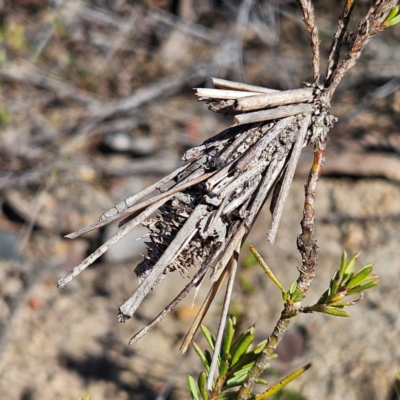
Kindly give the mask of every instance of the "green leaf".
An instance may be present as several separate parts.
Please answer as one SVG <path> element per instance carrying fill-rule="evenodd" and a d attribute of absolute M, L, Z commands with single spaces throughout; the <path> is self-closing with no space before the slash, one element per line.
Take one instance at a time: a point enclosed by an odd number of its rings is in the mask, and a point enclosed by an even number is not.
<path fill-rule="evenodd" d="M 385 22 L 388 21 L 392 20 L 398 13 L 399 9 L 399 6 L 395 6 L 390 12 L 387 17 L 385 21 Z"/>
<path fill-rule="evenodd" d="M 362 292 L 379 284 L 380 282 L 379 278 L 377 278 L 375 279 L 370 281 L 366 283 L 360 285 L 348 291 L 347 295 L 354 295 Z"/>
<path fill-rule="evenodd" d="M 360 255 L 362 253 L 356 253 L 349 261 L 344 271 L 343 277 L 341 283 L 344 284 L 349 280 L 350 280 L 353 275 L 355 262 Z"/>
<path fill-rule="evenodd" d="M 263 349 L 268 342 L 269 339 L 266 339 L 257 344 L 255 348 L 253 350 L 254 353 L 259 354 Z"/>
<path fill-rule="evenodd" d="M 271 387 L 261 394 L 255 396 L 254 399 L 257 400 L 261 400 L 269 397 L 281 390 L 291 382 L 302 374 L 311 367 L 312 363 L 308 363 L 308 364 L 301 368 L 295 371 Z"/>
<path fill-rule="evenodd" d="M 221 348 L 221 356 L 225 356 L 224 355 L 229 353 L 231 348 L 233 336 L 235 331 L 235 323 L 236 321 L 234 317 L 229 317 L 227 323 L 225 330 Z"/>
<path fill-rule="evenodd" d="M 344 274 L 347 263 L 347 254 L 345 250 L 344 250 L 342 254 L 341 260 L 341 264 L 339 270 L 339 276 L 343 276 Z"/>
<path fill-rule="evenodd" d="M 206 371 L 208 372 L 210 368 L 210 364 L 205 355 L 200 348 L 194 341 L 192 344 L 192 345 L 195 350 L 197 354 L 201 360 Z"/>
<path fill-rule="evenodd" d="M 294 303 L 299 302 L 303 300 L 305 296 L 302 294 L 298 295 L 293 299 L 293 301 Z"/>
<path fill-rule="evenodd" d="M 236 372 L 233 377 L 227 380 L 225 385 L 224 386 L 228 388 L 235 386 L 242 383 L 246 377 L 248 372 L 251 368 L 251 366 Z"/>
<path fill-rule="evenodd" d="M 291 296 L 291 298 L 294 293 L 297 287 L 297 282 L 295 281 L 293 281 L 290 287 L 289 292 L 289 293 Z"/>
<path fill-rule="evenodd" d="M 325 303 L 327 298 L 328 298 L 329 292 L 329 290 L 326 290 L 321 296 L 317 303 L 318 304 L 323 304 Z"/>
<path fill-rule="evenodd" d="M 296 290 L 291 296 L 292 301 L 295 302 L 301 301 L 304 297 L 304 291 L 302 290 Z"/>
<path fill-rule="evenodd" d="M 352 302 L 339 302 L 332 304 L 329 306 L 339 308 L 348 307 L 356 304 Z"/>
<path fill-rule="evenodd" d="M 322 312 L 330 315 L 344 317 L 349 317 L 350 315 L 346 312 L 333 307 L 326 307 Z"/>
<path fill-rule="evenodd" d="M 342 310 L 340 310 L 332 306 L 329 306 L 329 307 L 323 304 L 316 304 L 312 306 L 311 305 L 310 309 L 315 312 L 318 312 L 332 315 L 336 316 L 347 317 L 350 315 L 348 313 Z"/>
<path fill-rule="evenodd" d="M 365 278 L 369 276 L 373 269 L 373 263 L 371 263 L 366 265 L 355 275 L 354 275 L 346 285 L 347 288 L 350 289 L 360 284 Z"/>
<path fill-rule="evenodd" d="M 198 385 L 201 397 L 202 397 L 202 400 L 207 400 L 209 399 L 206 387 L 207 381 L 207 375 L 204 371 L 200 373 L 198 379 Z"/>
<path fill-rule="evenodd" d="M 221 360 L 219 366 L 219 378 L 224 378 L 229 368 L 231 359 L 231 354 L 227 353 L 222 356 L 221 355 Z"/>
<path fill-rule="evenodd" d="M 239 370 L 234 372 L 233 375 L 234 377 L 238 377 L 243 375 L 247 373 L 252 367 L 252 363 L 251 363 L 247 365 L 246 365 Z"/>
<path fill-rule="evenodd" d="M 390 20 L 389 25 L 392 26 L 393 26 L 399 23 L 400 21 L 400 15 L 399 15 L 394 18 Z"/>
<path fill-rule="evenodd" d="M 238 348 L 242 346 L 242 342 L 249 336 L 254 335 L 255 328 L 254 325 L 252 325 L 245 331 L 240 334 L 233 342 L 231 346 L 230 352 L 232 356 L 233 357 L 236 352 L 237 352 Z"/>
<path fill-rule="evenodd" d="M 212 335 L 211 333 L 206 326 L 202 325 L 201 324 L 200 328 L 208 344 L 212 350 L 214 350 L 215 344 L 215 339 Z"/>
<path fill-rule="evenodd" d="M 241 339 L 241 340 L 236 343 L 235 344 L 232 348 L 231 355 L 232 355 L 232 359 L 231 364 L 232 366 L 236 364 L 240 359 L 248 350 L 254 339 L 254 326 L 253 329 L 251 329 L 247 330 Z"/>
<path fill-rule="evenodd" d="M 204 354 L 208 363 L 208 365 L 211 365 L 212 359 L 212 357 L 210 351 L 206 350 L 205 349 Z"/>
<path fill-rule="evenodd" d="M 188 380 L 187 378 L 188 384 L 188 385 L 191 397 L 192 400 L 199 400 L 198 394 L 197 391 L 196 384 L 194 378 L 190 375 L 188 375 Z"/>
<path fill-rule="evenodd" d="M 340 284 L 342 277 L 339 272 L 340 271 L 336 270 L 331 280 L 328 292 L 328 296 L 330 296 L 336 294 Z"/>
<path fill-rule="evenodd" d="M 236 373 L 236 372 L 249 367 L 253 366 L 256 359 L 258 358 L 258 354 L 254 353 L 255 352 L 251 352 L 243 355 L 237 363 L 230 368 L 229 375 L 231 376 Z"/>
<path fill-rule="evenodd" d="M 393 23 L 394 20 L 398 19 L 399 16 L 397 15 L 400 7 L 396 6 L 390 12 L 384 22 L 385 25 L 393 26 L 394 25 L 400 21 L 399 19 L 397 22 Z"/>
<path fill-rule="evenodd" d="M 347 294 L 347 292 L 340 292 L 328 297 L 326 300 L 325 304 L 329 304 L 335 303 L 344 298 Z"/>

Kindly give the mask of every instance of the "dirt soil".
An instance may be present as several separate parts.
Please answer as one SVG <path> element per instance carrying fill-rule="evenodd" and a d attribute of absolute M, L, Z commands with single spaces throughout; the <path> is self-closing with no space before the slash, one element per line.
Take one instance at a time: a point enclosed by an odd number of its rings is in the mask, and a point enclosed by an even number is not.
<path fill-rule="evenodd" d="M 156 399 L 189 399 L 185 376 L 198 374 L 202 367 L 193 350 L 182 357 L 177 350 L 210 285 L 205 281 L 194 301 L 192 293 L 167 318 L 134 346 L 127 346 L 130 337 L 164 308 L 187 282 L 175 272 L 147 297 L 133 319 L 122 325 L 116 322 L 117 307 L 138 287 L 133 269 L 142 258 L 145 229 L 140 227 L 62 290 L 55 283 L 116 231 L 113 225 L 72 241 L 63 236 L 97 220 L 102 213 L 128 195 L 134 194 L 180 165 L 183 152 L 232 124 L 231 118 L 214 114 L 195 99 L 191 87 L 210 86 L 209 76 L 214 76 L 282 90 L 296 88 L 311 80 L 311 54 L 307 36 L 296 1 L 255 1 L 246 13 L 246 1 L 81 1 L 14 0 L 0 2 L 0 318 L 0 400 L 76 399 L 90 393 L 93 400 Z M 280 346 L 267 378 L 271 383 L 310 361 L 314 366 L 289 387 L 306 399 L 353 400 L 395 400 L 394 379 L 400 367 L 400 299 L 398 290 L 400 271 L 400 66 L 400 26 L 396 26 L 370 42 L 357 65 L 344 80 L 332 102 L 332 113 L 340 119 L 330 134 L 325 168 L 317 192 L 317 236 L 320 248 L 320 265 L 306 304 L 312 304 L 326 288 L 344 248 L 351 255 L 361 250 L 359 266 L 374 261 L 381 283 L 350 311 L 351 319 L 312 314 L 298 316 Z M 300 228 L 304 183 L 311 163 L 312 147 L 303 152 L 274 247 L 264 240 L 270 214 L 266 207 L 246 242 L 256 247 L 286 288 L 296 279 L 301 260 L 295 244 Z M 231 309 L 239 318 L 241 330 L 256 323 L 257 341 L 269 335 L 282 309 L 281 295 L 251 258 L 248 245 L 244 245 Z M 316 7 L 324 63 L 340 10 L 340 3 L 318 0 Z M 216 331 L 222 298 L 217 298 L 204 321 L 212 332 Z M 360 0 L 351 23 L 354 29 L 370 2 Z M 204 347 L 200 334 L 196 339 Z"/>

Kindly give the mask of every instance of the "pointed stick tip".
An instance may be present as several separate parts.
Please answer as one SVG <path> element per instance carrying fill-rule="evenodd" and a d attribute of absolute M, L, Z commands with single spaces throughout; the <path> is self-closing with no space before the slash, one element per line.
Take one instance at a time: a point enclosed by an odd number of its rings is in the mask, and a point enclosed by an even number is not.
<path fill-rule="evenodd" d="M 64 288 L 65 287 L 67 283 L 65 281 L 64 283 L 64 278 L 60 279 L 57 283 L 57 288 L 60 289 Z"/>
<path fill-rule="evenodd" d="M 272 234 L 267 233 L 266 240 L 272 245 L 274 244 L 275 240 L 275 235 L 270 235 Z"/>
<path fill-rule="evenodd" d="M 188 343 L 187 344 L 185 340 L 181 345 L 178 351 L 179 354 L 185 354 L 188 349 L 189 345 L 192 341 L 191 341 Z"/>
<path fill-rule="evenodd" d="M 138 339 L 137 340 L 136 335 L 135 335 L 132 337 L 131 338 L 128 343 L 128 345 L 132 345 L 136 343 Z"/>

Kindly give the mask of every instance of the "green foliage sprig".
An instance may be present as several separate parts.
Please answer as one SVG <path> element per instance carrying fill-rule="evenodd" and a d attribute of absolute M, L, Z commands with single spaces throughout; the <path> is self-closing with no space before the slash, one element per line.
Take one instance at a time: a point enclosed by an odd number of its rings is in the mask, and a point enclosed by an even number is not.
<path fill-rule="evenodd" d="M 208 400 L 237 398 L 239 391 L 234 389 L 241 386 L 246 379 L 248 373 L 253 367 L 262 352 L 272 342 L 270 336 L 256 345 L 253 344 L 255 327 L 251 326 L 234 339 L 236 327 L 236 318 L 232 315 L 228 320 L 224 333 L 222 345 L 218 357 L 218 373 L 210 388 L 206 388 L 215 342 L 215 338 L 205 326 L 201 326 L 201 330 L 211 351 L 207 350 L 202 351 L 195 342 L 193 346 L 203 365 L 204 369 L 198 376 L 197 383 L 192 376 L 188 376 L 188 384 L 192 400 Z M 292 284 L 287 292 L 254 247 L 250 246 L 251 251 L 264 271 L 281 291 L 284 304 L 284 311 L 281 318 L 292 318 L 300 313 L 321 312 L 335 316 L 348 317 L 349 315 L 343 308 L 354 305 L 362 298 L 364 291 L 380 283 L 379 276 L 372 274 L 374 263 L 365 264 L 357 273 L 355 269 L 355 264 L 360 253 L 355 254 L 348 261 L 346 251 L 342 254 L 340 266 L 335 271 L 330 281 L 328 289 L 321 295 L 317 303 L 311 306 L 299 307 L 293 307 L 294 303 L 299 303 L 304 299 L 305 295 L 303 291 L 298 289 L 296 280 Z M 281 390 L 292 381 L 297 378 L 311 366 L 311 362 L 297 370 L 259 394 L 251 394 L 248 399 L 262 400 L 272 396 Z M 359 299 L 343 301 L 346 296 L 359 295 Z M 257 378 L 256 383 L 268 386 L 268 382 L 261 378 Z M 273 353 L 268 359 L 274 359 L 277 354 Z M 288 309 L 293 309 L 288 316 Z M 267 363 L 265 368 L 270 367 Z"/>
<path fill-rule="evenodd" d="M 263 347 L 262 342 L 255 346 L 253 345 L 255 329 L 253 325 L 240 334 L 234 339 L 236 324 L 236 318 L 232 315 L 228 320 L 218 360 L 218 376 L 213 382 L 211 390 L 206 387 L 207 378 L 210 367 L 212 356 L 209 350 L 202 351 L 196 343 L 193 343 L 193 347 L 203 364 L 204 370 L 199 374 L 196 385 L 196 381 L 192 376 L 188 376 L 188 385 L 192 400 L 198 400 L 229 399 L 236 398 L 238 391 L 233 389 L 240 386 L 244 381 L 248 372 L 253 366 L 259 355 L 259 349 Z M 307 365 L 295 371 L 260 394 L 252 395 L 251 399 L 260 400 L 270 397 L 279 391 L 309 368 L 312 364 Z M 207 328 L 203 325 L 201 330 L 211 350 L 214 350 L 215 339 Z M 259 377 L 256 382 L 261 385 L 268 385 L 267 381 Z"/>
<path fill-rule="evenodd" d="M 323 293 L 317 303 L 312 306 L 302 308 L 302 312 L 320 312 L 337 316 L 348 317 L 349 315 L 343 308 L 355 305 L 363 296 L 364 291 L 378 285 L 380 281 L 378 275 L 372 274 L 374 263 L 365 264 L 356 274 L 354 267 L 356 261 L 360 253 L 353 255 L 348 262 L 345 250 L 342 255 L 341 264 L 339 268 L 334 273 L 330 282 L 329 288 Z M 343 301 L 344 297 L 360 294 L 359 298 L 352 301 Z"/>

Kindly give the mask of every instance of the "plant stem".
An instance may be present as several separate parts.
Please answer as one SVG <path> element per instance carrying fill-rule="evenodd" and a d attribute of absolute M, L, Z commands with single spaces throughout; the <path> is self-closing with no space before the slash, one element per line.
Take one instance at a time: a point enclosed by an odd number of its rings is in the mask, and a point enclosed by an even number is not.
<path fill-rule="evenodd" d="M 301 222 L 302 232 L 297 241 L 297 246 L 302 258 L 302 265 L 299 269 L 300 274 L 297 283 L 297 289 L 302 291 L 306 294 L 315 275 L 315 271 L 318 264 L 318 245 L 315 236 L 315 196 L 318 183 L 322 170 L 325 159 L 326 142 L 319 139 L 316 143 L 314 153 L 314 161 L 309 174 L 307 182 L 305 186 L 305 201 L 303 211 L 303 218 Z"/>
<path fill-rule="evenodd" d="M 315 17 L 314 8 L 311 0 L 298 0 L 303 12 L 303 20 L 311 36 L 311 44 L 313 56 L 312 60 L 313 68 L 313 81 L 316 86 L 319 82 L 320 76 L 320 57 L 319 46 L 320 42 L 319 37 L 317 26 L 315 24 Z"/>

